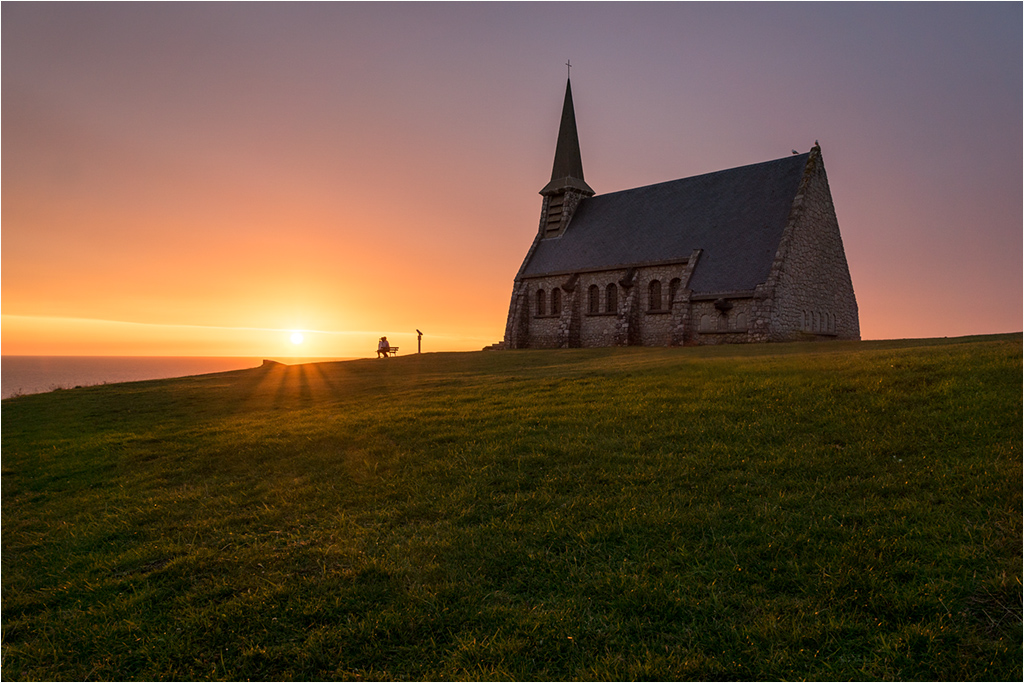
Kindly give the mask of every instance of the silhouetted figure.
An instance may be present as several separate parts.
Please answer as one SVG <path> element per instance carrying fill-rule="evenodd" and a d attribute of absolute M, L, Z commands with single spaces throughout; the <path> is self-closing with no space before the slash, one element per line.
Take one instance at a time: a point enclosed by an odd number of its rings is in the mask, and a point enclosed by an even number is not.
<path fill-rule="evenodd" d="M 390 350 L 390 345 L 386 337 L 387 336 L 382 336 L 379 341 L 377 350 L 378 358 L 384 357 L 384 358 L 388 357 Z"/>

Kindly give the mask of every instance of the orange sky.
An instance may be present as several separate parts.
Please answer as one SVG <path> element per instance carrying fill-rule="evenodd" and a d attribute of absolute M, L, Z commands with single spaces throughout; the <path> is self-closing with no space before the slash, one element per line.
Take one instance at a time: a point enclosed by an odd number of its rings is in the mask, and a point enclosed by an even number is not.
<path fill-rule="evenodd" d="M 412 351 L 417 327 L 425 331 L 424 350 L 475 350 L 502 338 L 513 278 L 537 228 L 541 189 L 550 174 L 567 58 L 572 57 L 574 94 L 586 178 L 598 194 L 785 156 L 820 139 L 854 282 L 864 338 L 949 336 L 1021 330 L 1021 7 L 1015 4 L 971 6 L 804 6 L 602 5 L 578 9 L 559 5 L 300 5 L 3 4 L 2 354 L 372 356 L 378 335 Z M 302 346 L 289 342 L 291 330 L 306 330 Z"/>

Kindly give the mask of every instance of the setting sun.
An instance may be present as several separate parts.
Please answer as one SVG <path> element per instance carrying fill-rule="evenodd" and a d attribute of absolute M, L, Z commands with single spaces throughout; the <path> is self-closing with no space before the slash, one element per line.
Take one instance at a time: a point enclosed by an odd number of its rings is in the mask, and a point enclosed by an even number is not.
<path fill-rule="evenodd" d="M 303 343 L 304 339 L 304 335 L 300 332 L 297 331 L 292 333 L 290 339 L 293 344 L 298 345 Z"/>

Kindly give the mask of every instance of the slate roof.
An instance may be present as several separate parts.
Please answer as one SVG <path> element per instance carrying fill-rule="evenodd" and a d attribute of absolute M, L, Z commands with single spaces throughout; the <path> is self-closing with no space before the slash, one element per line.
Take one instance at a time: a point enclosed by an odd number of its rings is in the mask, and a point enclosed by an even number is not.
<path fill-rule="evenodd" d="M 703 249 L 689 286 L 694 293 L 748 290 L 766 281 L 809 155 L 805 153 L 771 161 L 583 199 L 562 236 L 540 240 L 519 277 L 619 268 L 644 263 L 687 259 L 695 249 Z"/>

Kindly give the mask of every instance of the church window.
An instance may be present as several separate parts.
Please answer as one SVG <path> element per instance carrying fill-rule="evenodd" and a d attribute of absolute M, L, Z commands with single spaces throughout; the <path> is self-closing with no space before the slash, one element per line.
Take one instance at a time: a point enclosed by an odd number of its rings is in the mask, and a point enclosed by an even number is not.
<path fill-rule="evenodd" d="M 661 284 L 659 280 L 652 280 L 649 285 L 649 310 L 656 311 L 662 309 L 662 299 Z"/>
<path fill-rule="evenodd" d="M 536 314 L 537 316 L 541 316 L 545 315 L 546 311 L 546 295 L 545 290 L 541 289 L 537 291 Z"/>
<path fill-rule="evenodd" d="M 559 315 L 561 312 L 561 290 L 556 287 L 551 291 L 551 315 Z"/>
<path fill-rule="evenodd" d="M 606 288 L 606 307 L 605 309 L 607 313 L 617 313 L 617 287 L 615 283 L 609 283 Z"/>
<path fill-rule="evenodd" d="M 588 295 L 589 296 L 588 303 L 588 312 L 591 314 L 596 314 L 600 312 L 600 288 L 596 285 L 590 285 Z"/>
<path fill-rule="evenodd" d="M 737 331 L 746 331 L 747 327 L 746 315 L 741 312 L 736 315 L 735 322 L 735 327 Z"/>
<path fill-rule="evenodd" d="M 712 331 L 712 321 L 711 316 L 707 314 L 703 314 L 700 319 L 700 330 L 704 332 Z"/>
<path fill-rule="evenodd" d="M 672 306 L 681 285 L 681 278 L 673 278 L 669 284 L 669 306 Z"/>

